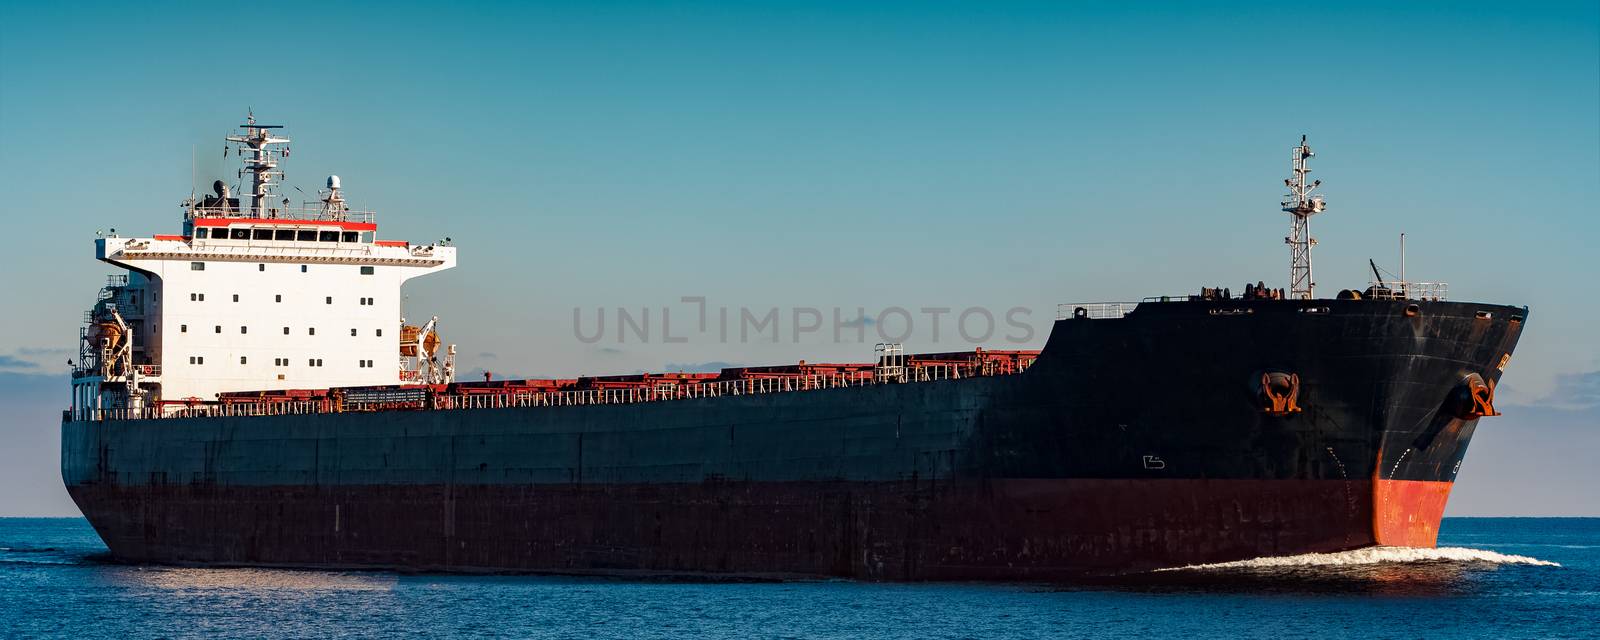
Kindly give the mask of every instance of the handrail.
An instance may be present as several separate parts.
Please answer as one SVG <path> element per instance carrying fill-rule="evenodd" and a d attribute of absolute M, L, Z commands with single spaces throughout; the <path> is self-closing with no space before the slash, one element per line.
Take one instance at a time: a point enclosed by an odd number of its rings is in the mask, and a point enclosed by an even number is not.
<path fill-rule="evenodd" d="M 1065 303 L 1057 305 L 1057 320 L 1063 320 L 1071 318 L 1103 319 L 1113 319 L 1122 318 L 1139 306 L 1140 302 L 1090 302 L 1088 303 Z"/>
<path fill-rule="evenodd" d="M 259 215 L 254 211 L 237 207 L 207 207 L 195 206 L 188 210 L 192 218 L 220 218 L 238 220 L 258 220 L 263 222 L 286 221 L 311 221 L 372 223 L 375 218 L 375 212 L 367 210 L 333 210 L 317 207 L 268 207 L 264 215 Z"/>
<path fill-rule="evenodd" d="M 109 421 L 201 417 L 244 417 L 323 414 L 400 410 L 457 410 L 629 404 L 779 393 L 801 392 L 889 384 L 915 383 L 1017 374 L 1026 370 L 1037 358 L 1018 360 L 1015 370 L 987 368 L 977 364 L 931 364 L 906 367 L 907 376 L 893 378 L 878 378 L 844 374 L 810 375 L 712 381 L 661 387 L 494 393 L 422 393 L 420 398 L 408 398 L 398 401 L 350 401 L 337 396 L 308 400 L 268 402 L 207 402 L 176 406 L 102 409 L 80 408 L 68 410 L 67 415 L 76 421 Z"/>
<path fill-rule="evenodd" d="M 1378 280 L 1369 281 L 1369 290 L 1371 299 L 1404 300 L 1414 299 L 1428 301 L 1446 301 L 1448 290 L 1448 283 L 1437 282 L 1390 281 Z"/>

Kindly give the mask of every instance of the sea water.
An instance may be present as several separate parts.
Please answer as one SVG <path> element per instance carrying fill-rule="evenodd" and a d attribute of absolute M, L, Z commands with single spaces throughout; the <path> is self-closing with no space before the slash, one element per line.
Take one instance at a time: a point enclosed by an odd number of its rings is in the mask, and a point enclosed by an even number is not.
<path fill-rule="evenodd" d="M 1069 637 L 1388 638 L 1600 638 L 1600 519 L 1446 519 L 1437 549 L 1376 548 L 1345 553 L 1259 559 L 1063 585 L 951 584 L 877 584 L 827 580 L 767 583 L 652 581 L 535 576 L 466 576 L 380 572 L 213 569 L 115 564 L 105 557 L 105 548 L 83 519 L 0 519 L 0 637 L 133 638 L 227 637 L 788 638 L 1065 638 Z"/>

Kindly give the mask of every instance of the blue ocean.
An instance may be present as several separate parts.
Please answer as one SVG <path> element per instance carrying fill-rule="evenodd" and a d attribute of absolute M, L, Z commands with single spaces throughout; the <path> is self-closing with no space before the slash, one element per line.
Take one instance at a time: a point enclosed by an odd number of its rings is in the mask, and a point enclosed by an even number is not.
<path fill-rule="evenodd" d="M 1445 519 L 1438 549 L 1375 549 L 1347 553 L 1263 559 L 1067 585 L 879 584 L 833 581 L 767 583 L 652 581 L 533 576 L 485 576 L 131 566 L 114 563 L 84 519 L 0 519 L 0 636 L 12 638 L 423 637 L 588 638 L 1034 638 L 1096 637 L 1363 638 L 1600 638 L 1600 519 Z"/>

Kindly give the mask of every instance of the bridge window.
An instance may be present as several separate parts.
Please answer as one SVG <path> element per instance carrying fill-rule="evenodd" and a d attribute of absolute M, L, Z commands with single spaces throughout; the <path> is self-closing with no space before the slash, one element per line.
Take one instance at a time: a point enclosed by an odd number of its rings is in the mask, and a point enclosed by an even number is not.
<path fill-rule="evenodd" d="M 320 231 L 318 234 L 318 240 L 322 242 L 337 242 L 339 238 L 339 232 L 335 231 Z"/>
<path fill-rule="evenodd" d="M 195 229 L 194 233 L 196 239 L 207 239 L 209 236 L 209 229 L 204 227 Z"/>
<path fill-rule="evenodd" d="M 374 241 L 374 232 L 370 231 L 365 231 L 360 233 L 361 242 L 370 243 Z"/>
<path fill-rule="evenodd" d="M 273 240 L 273 230 L 269 229 L 253 229 L 253 240 Z"/>
<path fill-rule="evenodd" d="M 347 231 L 341 233 L 341 242 L 359 242 L 359 232 Z"/>
<path fill-rule="evenodd" d="M 191 262 L 190 265 L 191 270 L 196 271 L 201 271 L 205 270 L 205 262 Z"/>
<path fill-rule="evenodd" d="M 250 229 L 244 228 L 231 228 L 230 234 L 232 239 L 243 240 L 249 239 Z"/>
<path fill-rule="evenodd" d="M 317 232 L 313 230 L 301 230 L 297 232 L 296 240 L 301 241 L 316 241 Z"/>
<path fill-rule="evenodd" d="M 291 241 L 295 240 L 295 230 L 285 230 L 281 229 L 275 231 L 275 235 L 274 240 L 281 241 Z"/>

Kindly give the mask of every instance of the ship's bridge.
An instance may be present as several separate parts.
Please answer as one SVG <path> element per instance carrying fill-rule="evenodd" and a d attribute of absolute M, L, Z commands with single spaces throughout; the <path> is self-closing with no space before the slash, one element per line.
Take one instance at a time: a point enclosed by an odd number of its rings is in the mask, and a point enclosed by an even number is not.
<path fill-rule="evenodd" d="M 212 183 L 214 194 L 184 199 L 182 233 L 131 238 L 109 233 L 95 239 L 96 258 L 129 271 L 104 289 L 80 334 L 80 363 L 74 370 L 74 407 L 139 409 L 215 399 L 221 392 L 393 384 L 414 380 L 440 381 L 453 378 L 452 348 L 416 348 L 425 333 L 437 344 L 433 320 L 421 328 L 403 323 L 401 287 L 405 280 L 454 267 L 456 251 L 448 239 L 423 244 L 377 239 L 374 213 L 347 206 L 338 176 L 329 176 L 318 200 L 295 206 L 277 194 L 278 160 L 288 155 L 287 140 L 273 132 L 279 127 L 257 124 L 251 117 L 240 135 L 227 137 L 244 158 L 249 187 L 238 196 L 222 179 Z"/>
<path fill-rule="evenodd" d="M 361 243 L 371 243 L 375 241 L 376 226 L 372 212 L 340 212 L 337 216 L 318 209 L 272 209 L 267 217 L 228 216 L 208 215 L 213 212 L 199 211 L 187 220 L 187 230 L 191 238 L 198 240 L 227 241 L 277 242 Z"/>

